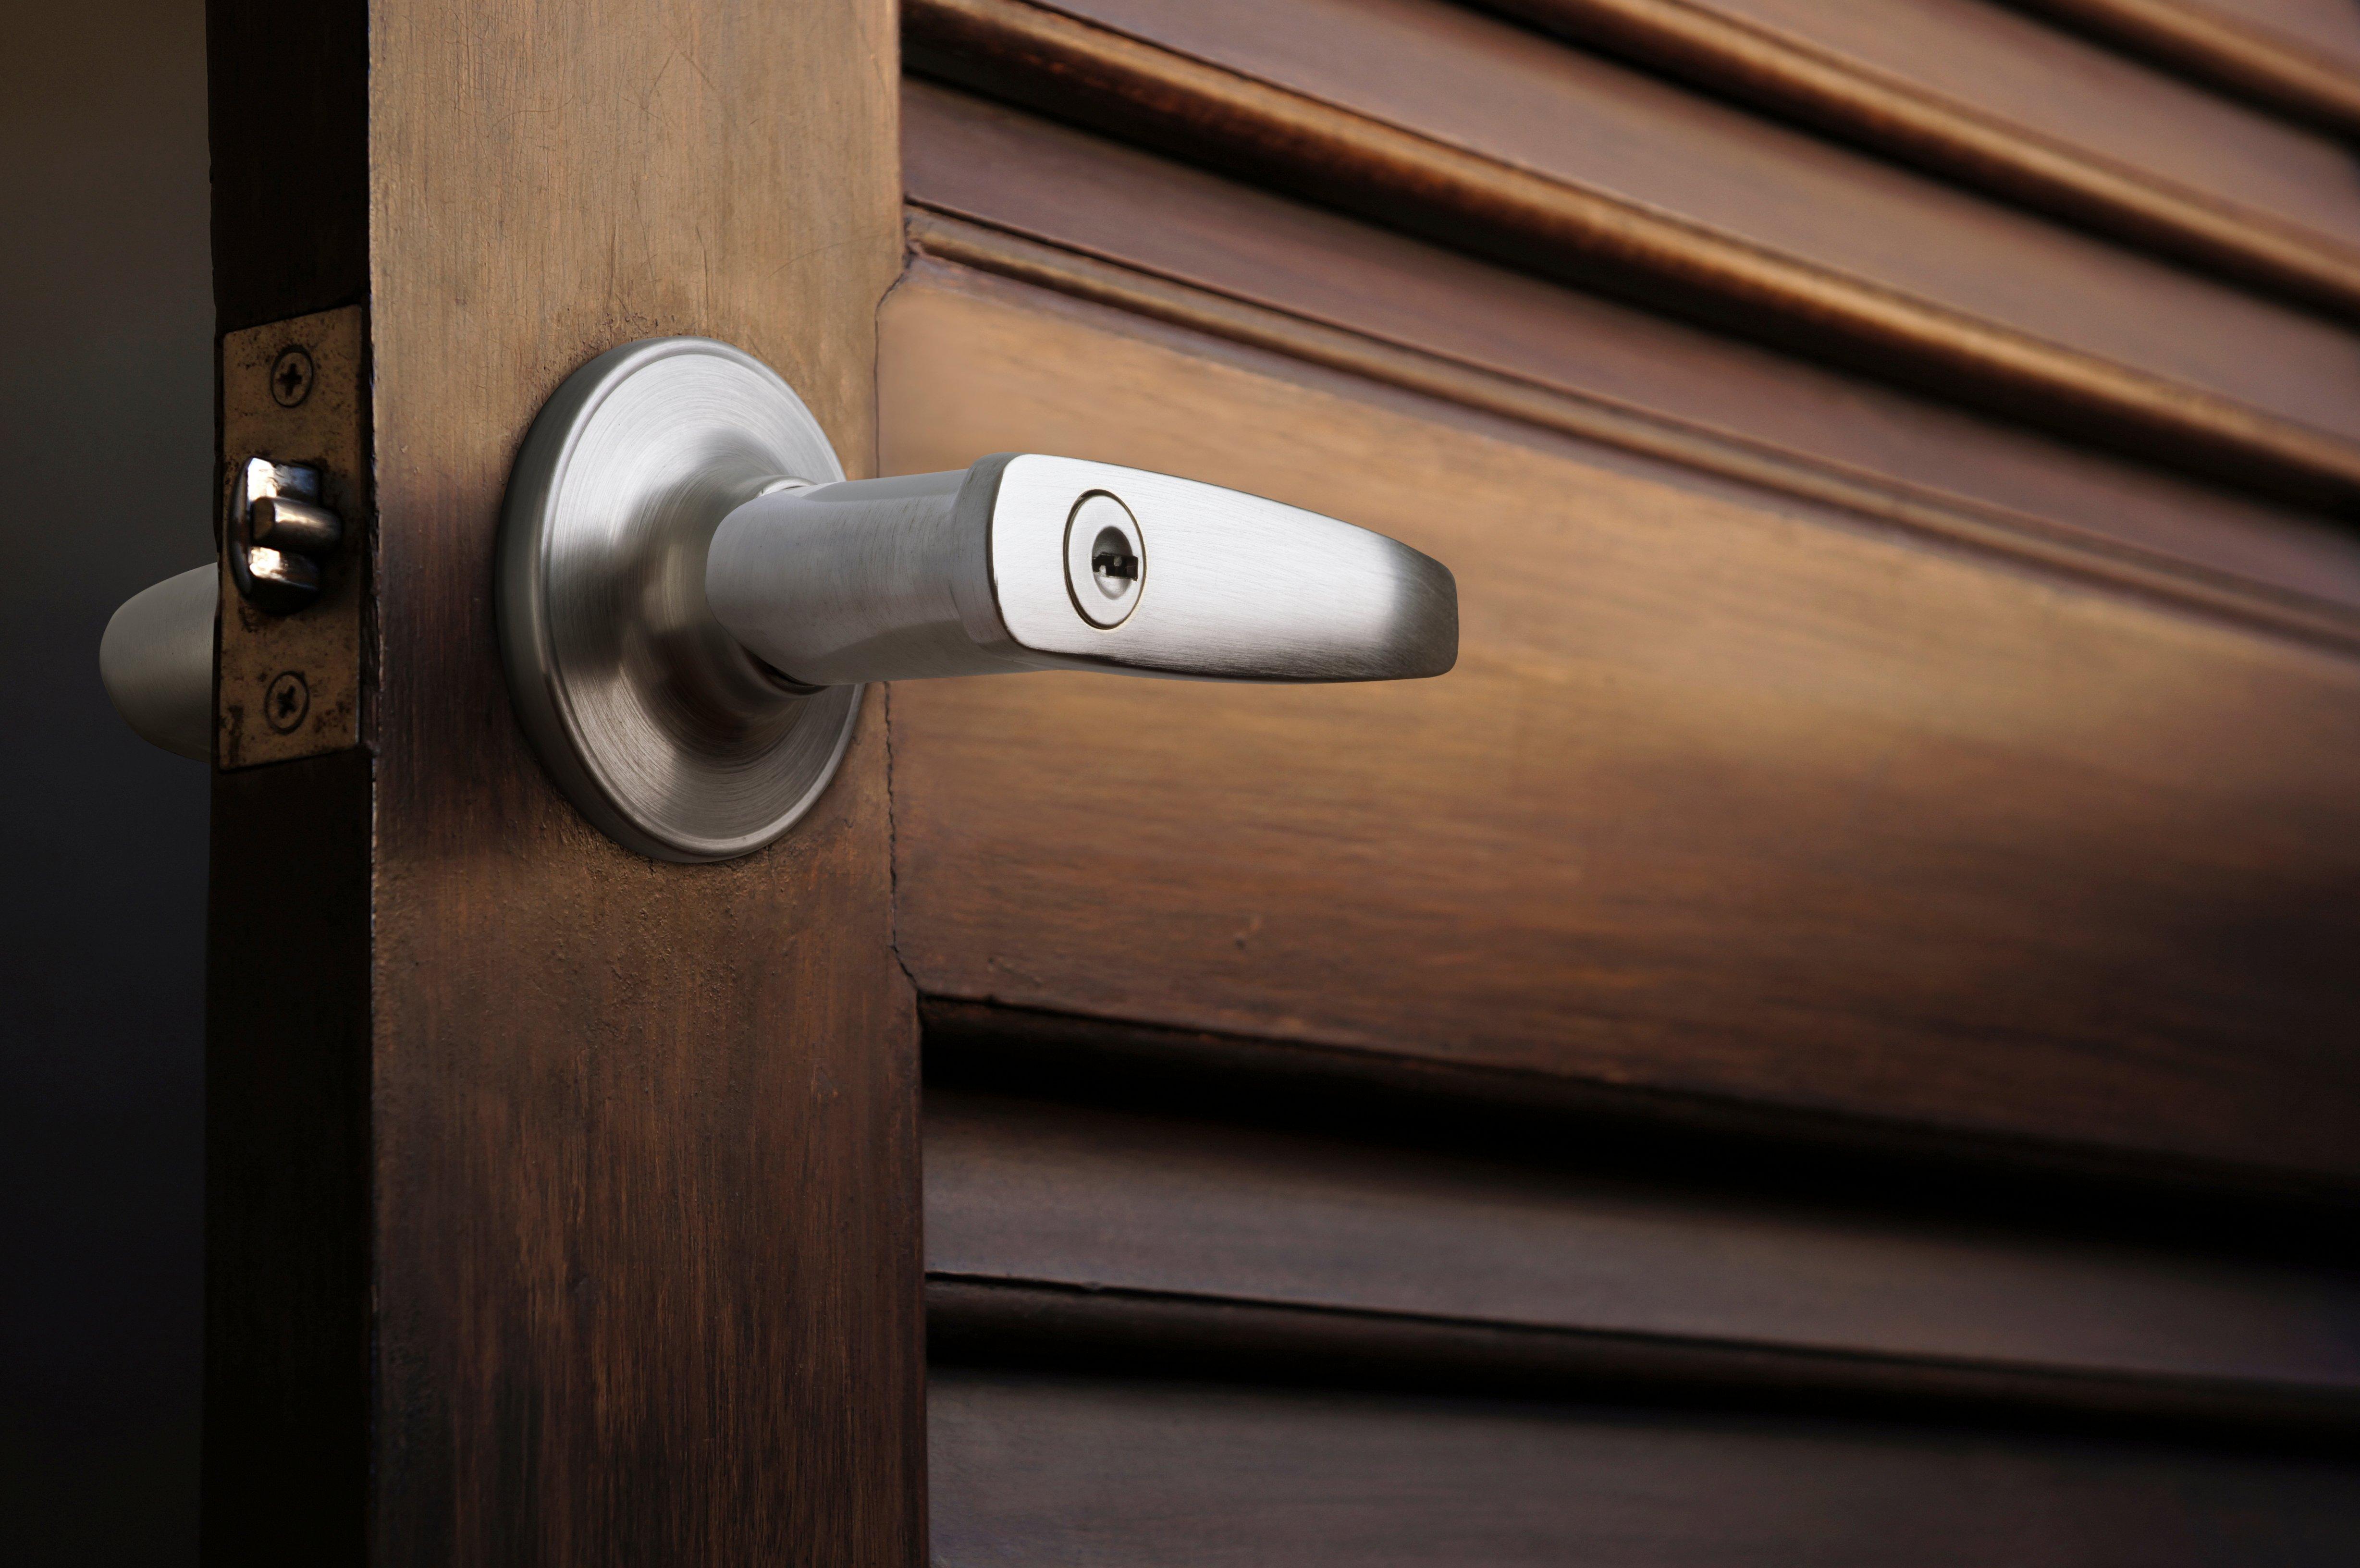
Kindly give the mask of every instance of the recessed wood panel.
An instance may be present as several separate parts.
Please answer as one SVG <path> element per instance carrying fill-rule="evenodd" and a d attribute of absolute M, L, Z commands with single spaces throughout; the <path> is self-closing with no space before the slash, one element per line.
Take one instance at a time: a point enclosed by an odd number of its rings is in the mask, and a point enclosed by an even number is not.
<path fill-rule="evenodd" d="M 2360 1174 L 2360 1077 L 2348 960 L 2360 921 L 2360 669 L 2344 659 L 1868 529 L 1786 504 L 1007 285 L 931 270 L 908 278 L 883 313 L 880 404 L 888 471 L 945 469 L 993 450 L 1036 449 L 1169 470 L 1326 511 L 1406 539 L 1459 572 L 1464 636 L 1459 669 L 1432 682 L 1343 689 L 1232 688 L 1060 675 L 898 686 L 891 695 L 900 953 L 927 993 L 1263 1036 L 2348 1181 Z"/>
<path fill-rule="evenodd" d="M 1939 1364 L 2283 1394 L 2293 1407 L 2313 1399 L 2360 1415 L 2360 1279 L 2343 1273 L 1877 1212 L 1870 1192 L 1852 1209 L 1710 1188 L 1693 1189 L 1316 1135 L 929 1088 L 925 1127 L 927 1269 L 937 1277 L 1556 1332 L 1789 1350 L 1899 1364 Z"/>
<path fill-rule="evenodd" d="M 2360 1527 L 2348 1504 L 2360 1472 L 2331 1461 L 1890 1425 L 1843 1426 L 1812 1421 L 1043 1377 L 937 1368 L 930 1383 L 930 1489 L 934 1560 L 948 1568 L 1014 1562 L 1134 1568 L 1237 1562 L 1393 1568 L 1775 1563 L 1989 1565 L 2344 1564 L 2360 1552 Z"/>

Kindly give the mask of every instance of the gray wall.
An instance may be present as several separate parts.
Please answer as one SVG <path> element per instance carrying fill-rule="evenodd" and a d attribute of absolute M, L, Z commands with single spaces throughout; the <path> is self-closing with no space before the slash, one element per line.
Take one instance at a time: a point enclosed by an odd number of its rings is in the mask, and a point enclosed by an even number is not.
<path fill-rule="evenodd" d="M 195 1557 L 201 1261 L 201 1027 L 206 770 L 145 746 L 114 719 L 95 675 L 96 641 L 114 605 L 149 582 L 207 559 L 212 433 L 203 8 L 198 0 L 81 0 L 0 6 L 0 1560 L 15 1564 L 185 1563 Z"/>

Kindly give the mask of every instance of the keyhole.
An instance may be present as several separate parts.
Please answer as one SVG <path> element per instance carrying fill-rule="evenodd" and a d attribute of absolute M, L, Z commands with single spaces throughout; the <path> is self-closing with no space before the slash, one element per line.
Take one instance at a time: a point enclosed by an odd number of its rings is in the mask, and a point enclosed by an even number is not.
<path fill-rule="evenodd" d="M 1122 533 L 1112 526 L 1100 529 L 1094 542 L 1091 559 L 1094 577 L 1099 591 L 1109 599 L 1117 599 L 1130 592 L 1139 577 L 1139 561 Z"/>
<path fill-rule="evenodd" d="M 1069 516 L 1065 548 L 1068 591 L 1076 609 L 1094 626 L 1108 630 L 1122 623 L 1133 610 L 1142 593 L 1146 566 L 1143 536 L 1131 511 L 1113 495 L 1100 490 L 1083 496 Z"/>

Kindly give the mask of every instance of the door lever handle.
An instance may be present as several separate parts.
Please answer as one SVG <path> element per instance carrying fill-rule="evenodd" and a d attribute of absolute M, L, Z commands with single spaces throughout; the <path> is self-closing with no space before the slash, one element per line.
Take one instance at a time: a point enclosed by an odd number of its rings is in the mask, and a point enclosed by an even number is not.
<path fill-rule="evenodd" d="M 722 520 L 712 544 L 705 585 L 715 615 L 747 648 L 793 681 L 813 686 L 1064 668 L 1182 678 L 1296 682 L 1395 680 L 1441 675 L 1455 662 L 1457 637 L 1455 582 L 1443 565 L 1393 539 L 1316 513 L 1195 481 L 1105 463 L 1032 454 L 996 454 L 963 471 L 780 490 L 739 505 Z"/>
<path fill-rule="evenodd" d="M 955 472 L 848 483 L 824 430 L 784 381 L 754 356 L 707 339 L 672 338 L 632 343 L 596 357 L 563 383 L 537 419 L 511 470 L 497 572 L 501 638 L 515 710 L 547 768 L 584 814 L 623 844 L 661 859 L 724 860 L 770 843 L 811 807 L 842 759 L 864 682 L 1061 668 L 1208 681 L 1343 681 L 1440 675 L 1457 658 L 1456 586 L 1447 568 L 1397 541 L 1314 513 L 1184 479 L 1065 457 L 1001 453 Z"/>
<path fill-rule="evenodd" d="M 544 765 L 583 813 L 621 844 L 654 857 L 697 862 L 736 857 L 776 839 L 813 805 L 842 760 L 865 681 L 1068 669 L 1179 679 L 1300 682 L 1398 680 L 1443 674 L 1457 659 L 1457 604 L 1452 573 L 1409 546 L 1328 517 L 1187 479 L 1065 457 L 1001 453 L 950 473 L 848 482 L 824 431 L 785 381 L 750 354 L 710 340 L 672 337 L 624 345 L 574 371 L 541 410 L 513 464 L 501 524 L 495 587 L 500 644 L 515 712 Z M 144 736 L 202 756 L 211 731 L 211 593 L 193 573 L 125 606 L 104 659 L 115 703 Z M 316 519 L 293 503 L 267 523 L 292 539 Z"/>

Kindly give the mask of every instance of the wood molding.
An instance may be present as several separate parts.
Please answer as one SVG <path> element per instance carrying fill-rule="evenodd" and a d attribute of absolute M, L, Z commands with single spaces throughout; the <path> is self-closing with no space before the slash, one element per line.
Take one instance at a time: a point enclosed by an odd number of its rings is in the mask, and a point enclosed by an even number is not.
<path fill-rule="evenodd" d="M 2194 387 L 2159 377 L 1722 234 L 1615 196 L 1541 175 L 1169 50 L 1023 0 L 903 0 L 904 43 L 912 68 L 1248 175 L 1296 192 L 1560 277 L 1698 317 L 1726 329 L 1956 397 L 2016 419 L 2059 426 L 2156 460 L 2314 505 L 2340 506 L 2360 498 L 2360 444 Z"/>
<path fill-rule="evenodd" d="M 2321 1259 L 2321 1237 L 2360 1236 L 2360 1187 L 2247 1165 L 2145 1155 L 2027 1137 L 2002 1138 L 1731 1096 L 1666 1093 L 1643 1084 L 1579 1079 L 1473 1062 L 1331 1046 L 1314 1040 L 1154 1025 L 922 993 L 919 1002 L 928 1092 L 989 1094 L 1262 1125 L 1315 1127 L 1363 1138 L 1546 1163 L 1572 1149 L 1642 1180 L 1742 1182 L 1760 1197 L 1857 1200 L 1864 1170 L 1874 1169 L 1880 1199 L 1992 1225 L 2073 1225 L 2114 1242 L 2248 1251 L 2256 1256 Z M 2360 1240 L 2328 1259 L 2360 1263 Z"/>
<path fill-rule="evenodd" d="M 2344 1330 L 2360 1305 L 2347 1258 L 2254 1254 L 2256 1237 L 2170 1234 L 2161 1204 L 2142 1217 L 2148 1235 L 2116 1235 L 2104 1207 L 2077 1212 L 2070 1185 L 2048 1212 L 1940 1200 L 1910 1192 L 1905 1169 L 1863 1166 L 1791 1187 L 1741 1160 L 1633 1161 L 1609 1142 L 1593 1148 L 1569 1122 L 1491 1120 L 1497 1141 L 1481 1142 L 1482 1118 L 1432 1138 L 1421 1127 L 1338 1119 L 1299 1102 L 1262 1110 L 1255 1080 L 1206 1073 L 1196 1103 L 1114 1105 L 956 1087 L 929 1073 L 925 1113 L 927 1271 L 931 1280 L 1126 1292 L 1139 1298 L 1294 1309 L 1402 1325 L 1450 1325 L 1948 1371 L 1945 1381 L 2115 1386 L 2125 1404 L 2312 1411 L 2360 1435 L 2360 1355 Z"/>
<path fill-rule="evenodd" d="M 1639 1392 L 1652 1403 L 1806 1409 L 1816 1413 L 2015 1420 L 2053 1430 L 2060 1422 L 2211 1435 L 2260 1428 L 2279 1444 L 2306 1437 L 2344 1444 L 2360 1429 L 2360 1399 L 2340 1390 L 2189 1379 L 2154 1379 L 1930 1359 L 1843 1354 L 1661 1335 L 1552 1329 L 1061 1282 L 972 1278 L 930 1271 L 925 1289 L 930 1362 L 939 1366 L 1036 1366 L 1067 1372 L 1186 1374 L 1251 1383 L 1335 1383 L 1354 1388 L 1550 1398 L 1610 1398 Z"/>
<path fill-rule="evenodd" d="M 2360 615 L 2328 602 L 2289 594 L 2001 507 L 1976 504 L 1600 398 L 1587 397 L 1222 295 L 970 220 L 914 205 L 908 210 L 909 234 L 915 252 L 1568 435 L 1850 512 L 1862 517 L 2169 603 L 2180 607 L 2350 652 L 2360 652 Z"/>
<path fill-rule="evenodd" d="M 2347 318 L 2360 315 L 2360 250 L 2029 129 L 1802 38 L 1682 0 L 1484 0 L 1491 7 L 1579 42 L 1626 56 L 1721 93 L 1745 100 L 1990 192 L 2249 284 L 2260 285 Z"/>
<path fill-rule="evenodd" d="M 2331 63 L 2319 50 L 2266 26 L 2223 15 L 2211 6 L 2181 0 L 2011 0 L 2016 5 L 2151 58 L 2203 82 L 2227 90 L 2264 108 L 2347 136 L 2360 131 L 2360 79 Z"/>

